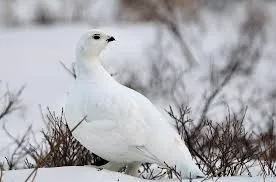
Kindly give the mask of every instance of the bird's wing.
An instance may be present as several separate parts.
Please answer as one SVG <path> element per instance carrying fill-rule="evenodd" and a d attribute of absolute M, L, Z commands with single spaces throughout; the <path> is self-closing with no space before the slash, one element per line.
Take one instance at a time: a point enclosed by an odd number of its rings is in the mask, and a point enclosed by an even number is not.
<path fill-rule="evenodd" d="M 86 123 L 82 123 L 86 126 L 82 126 L 94 133 L 100 132 L 102 136 L 107 135 L 111 136 L 112 140 L 115 141 L 120 141 L 124 143 L 124 146 L 128 146 L 125 149 L 129 151 L 133 154 L 135 154 L 134 160 L 140 160 L 145 162 L 156 163 L 160 163 L 160 162 L 156 156 L 147 149 L 144 145 L 146 134 L 145 135 L 144 130 L 145 128 L 141 125 L 140 125 L 138 120 L 137 119 L 140 116 L 132 115 L 134 116 L 128 118 L 130 119 L 133 117 L 136 119 L 134 124 L 129 123 L 129 125 L 123 127 L 119 126 L 117 122 L 113 120 L 94 120 L 94 121 L 87 119 L 83 121 Z"/>
<path fill-rule="evenodd" d="M 136 145 L 140 146 L 144 144 L 145 137 L 145 133 L 146 125 L 143 116 L 138 107 L 138 105 L 134 99 L 123 94 L 112 94 L 112 95 L 101 98 L 92 104 L 89 100 L 83 104 L 83 111 L 81 114 L 83 117 L 86 116 L 85 122 L 94 128 L 98 128 L 100 130 L 112 130 L 112 132 L 116 132 L 120 134 L 124 138 L 125 138 L 129 145 Z"/>
<path fill-rule="evenodd" d="M 159 160 L 154 154 L 149 151 L 148 150 L 145 146 L 136 146 L 137 152 L 138 153 L 140 153 L 142 157 L 146 158 L 146 161 L 152 163 L 157 163 L 155 164 L 160 163 L 162 162 L 160 161 Z"/>
<path fill-rule="evenodd" d="M 129 90 L 118 93 L 115 88 L 110 94 L 97 100 L 93 102 L 88 99 L 87 103 L 82 104 L 83 112 L 77 115 L 87 116 L 81 127 L 87 130 L 98 138 L 99 135 L 103 136 L 106 140 L 110 140 L 115 143 L 120 143 L 120 146 L 122 149 L 126 147 L 126 150 L 130 150 L 139 158 L 146 162 L 159 163 L 157 158 L 150 150 L 146 148 L 147 141 L 154 131 L 151 131 L 149 128 L 150 123 L 146 119 L 148 114 L 144 112 L 144 108 L 147 110 L 148 106 L 135 94 L 129 94 Z"/>
<path fill-rule="evenodd" d="M 88 116 L 83 120 L 87 123 L 88 127 L 89 125 L 93 127 L 93 130 L 107 131 L 105 132 L 109 131 L 114 130 L 117 128 L 117 124 L 116 121 L 112 120 L 93 120 L 89 119 L 89 116 Z"/>

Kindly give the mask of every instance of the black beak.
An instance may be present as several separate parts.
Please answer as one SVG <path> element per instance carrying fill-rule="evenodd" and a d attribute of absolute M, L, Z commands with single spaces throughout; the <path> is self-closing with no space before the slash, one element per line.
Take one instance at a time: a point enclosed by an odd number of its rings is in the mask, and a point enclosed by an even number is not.
<path fill-rule="evenodd" d="M 107 39 L 108 42 L 115 41 L 115 39 L 112 35 L 111 37 Z"/>

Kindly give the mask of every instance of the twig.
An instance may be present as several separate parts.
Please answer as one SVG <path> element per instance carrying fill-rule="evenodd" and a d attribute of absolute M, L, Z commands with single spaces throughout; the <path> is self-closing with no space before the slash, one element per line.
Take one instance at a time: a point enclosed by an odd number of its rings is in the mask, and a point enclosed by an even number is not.
<path fill-rule="evenodd" d="M 236 62 L 232 67 L 233 68 L 229 69 L 221 83 L 216 87 L 206 100 L 206 101 L 203 108 L 201 116 L 199 120 L 200 121 L 204 120 L 204 118 L 205 118 L 210 106 L 215 98 L 229 82 L 235 74 L 240 64 L 240 62 Z"/>
<path fill-rule="evenodd" d="M 26 179 L 25 182 L 27 182 L 33 175 L 32 181 L 33 181 L 36 175 L 38 168 L 39 168 L 45 165 L 46 162 L 48 157 L 51 155 L 51 151 L 49 152 L 40 160 L 38 162 L 35 168 L 34 169 L 29 175 Z M 57 151 L 60 146 L 61 143 L 62 145 L 63 140 L 57 140 L 54 146 L 51 147 L 52 152 L 53 151 Z M 86 119 L 86 115 L 80 122 L 79 121 L 75 127 L 73 127 L 73 129 L 69 132 L 71 133 Z M 48 107 L 48 111 L 50 112 L 50 116 L 51 118 L 49 119 L 55 119 L 55 117 L 50 111 Z M 47 140 L 47 136 L 44 132 L 44 136 Z M 63 115 L 63 109 L 62 111 L 62 117 Z M 50 143 L 52 142 L 47 142 Z M 60 127 L 59 129 L 61 129 Z"/>
<path fill-rule="evenodd" d="M 74 67 L 72 67 L 72 70 L 67 67 L 61 60 L 60 63 L 65 70 L 72 76 L 74 77 L 72 78 L 76 79 L 77 75 L 76 77 L 76 72 Z"/>
<path fill-rule="evenodd" d="M 7 92 L 8 102 L 4 109 L 3 110 L 2 112 L 1 110 L 0 117 L 0 121 L 4 116 L 8 115 L 14 111 L 20 108 L 15 106 L 17 106 L 19 102 L 18 98 L 20 97 L 22 93 L 25 88 L 25 86 L 22 86 L 20 90 L 15 94 L 13 95 L 9 92 Z"/>
<path fill-rule="evenodd" d="M 176 170 L 176 166 L 172 167 L 170 166 L 165 162 L 164 161 L 165 166 L 174 174 L 179 181 L 180 182 L 182 182 L 182 179 L 181 172 L 179 172 Z"/>
<path fill-rule="evenodd" d="M 0 168 L 0 182 L 2 182 L 3 178 L 3 167 L 1 163 Z"/>

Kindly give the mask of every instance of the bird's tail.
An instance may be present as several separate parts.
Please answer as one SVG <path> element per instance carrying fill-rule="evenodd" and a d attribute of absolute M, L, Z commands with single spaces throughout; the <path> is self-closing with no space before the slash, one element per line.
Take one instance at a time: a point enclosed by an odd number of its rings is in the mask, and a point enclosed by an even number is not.
<path fill-rule="evenodd" d="M 186 152 L 186 155 L 180 154 L 182 155 L 177 156 L 177 153 L 174 157 L 173 156 L 174 160 L 170 160 L 170 164 L 174 166 L 175 166 L 176 172 L 180 172 L 183 179 L 186 179 L 193 178 L 191 179 L 203 177 L 205 176 L 201 170 L 200 170 L 198 165 L 195 164 L 197 163 L 193 160 L 191 155 L 189 154 L 191 153 Z"/>

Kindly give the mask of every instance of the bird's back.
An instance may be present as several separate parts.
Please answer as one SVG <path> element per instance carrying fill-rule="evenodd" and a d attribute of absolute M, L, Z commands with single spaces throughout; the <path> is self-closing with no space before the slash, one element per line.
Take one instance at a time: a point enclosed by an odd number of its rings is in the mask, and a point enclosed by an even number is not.
<path fill-rule="evenodd" d="M 163 115 L 146 97 L 139 93 L 131 89 L 124 87 L 125 92 L 129 92 L 129 94 L 135 101 L 139 107 L 139 114 L 143 115 L 147 126 L 145 133 L 147 137 L 145 144 L 145 150 L 155 156 L 157 160 L 160 165 L 164 165 L 165 163 L 170 166 L 176 166 L 181 171 L 182 175 L 187 177 L 194 176 L 203 176 L 202 172 L 198 168 L 192 158 L 189 151 L 184 142 L 179 135 L 174 127 Z"/>

